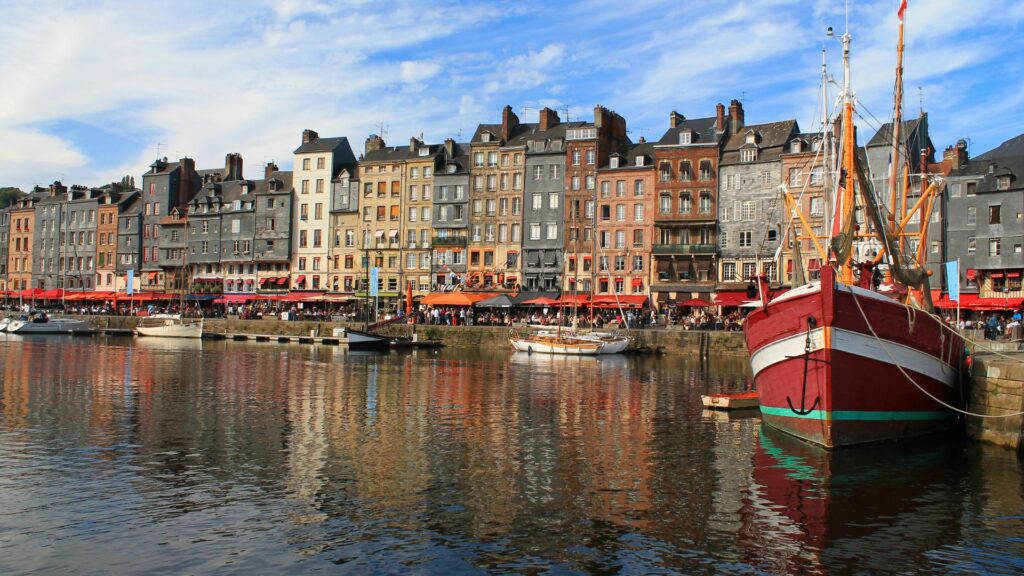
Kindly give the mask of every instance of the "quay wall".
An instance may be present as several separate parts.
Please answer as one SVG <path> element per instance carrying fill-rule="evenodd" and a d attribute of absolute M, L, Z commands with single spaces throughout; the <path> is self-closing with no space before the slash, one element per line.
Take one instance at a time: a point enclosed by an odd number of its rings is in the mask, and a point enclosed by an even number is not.
<path fill-rule="evenodd" d="M 972 381 L 968 412 L 990 416 L 1004 416 L 1010 414 L 1017 414 L 1024 410 L 1024 354 L 1013 354 L 1017 359 L 1002 357 L 991 354 L 980 354 L 975 357 L 972 369 Z M 976 440 L 1019 450 L 1023 448 L 1024 420 L 1020 415 L 996 418 L 975 416 L 967 416 L 967 433 L 969 437 Z"/>
<path fill-rule="evenodd" d="M 741 332 L 709 331 L 689 331 L 671 328 L 632 330 L 636 349 L 669 354 L 684 354 L 703 353 L 707 355 L 745 355 L 745 346 Z M 386 335 L 411 337 L 415 329 L 420 339 L 438 340 L 447 346 L 462 346 L 508 348 L 508 327 L 476 326 L 450 326 L 412 325 L 396 323 L 382 327 L 379 331 Z M 226 334 L 262 334 L 276 336 L 309 336 L 312 331 L 319 336 L 331 336 L 335 327 L 351 326 L 343 322 L 285 321 L 275 319 L 245 320 L 234 318 L 214 318 L 205 320 L 204 331 L 208 333 Z M 78 316 L 99 329 L 134 329 L 139 318 L 122 316 Z M 350 325 L 356 329 L 360 325 Z"/>

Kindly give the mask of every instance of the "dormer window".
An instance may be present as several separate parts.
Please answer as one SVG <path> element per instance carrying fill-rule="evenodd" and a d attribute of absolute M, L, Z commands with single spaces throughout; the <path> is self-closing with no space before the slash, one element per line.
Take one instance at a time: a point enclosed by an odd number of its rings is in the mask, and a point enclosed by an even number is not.
<path fill-rule="evenodd" d="M 446 165 L 446 172 L 450 174 L 454 174 L 457 170 L 457 165 L 453 163 Z"/>
<path fill-rule="evenodd" d="M 614 156 L 610 158 L 610 168 L 619 168 L 619 164 L 620 158 L 616 156 Z"/>
<path fill-rule="evenodd" d="M 679 144 L 686 145 L 691 144 L 692 140 L 692 132 L 688 130 L 684 130 L 679 133 Z"/>
<path fill-rule="evenodd" d="M 754 131 L 749 131 L 745 136 L 745 144 L 756 144 L 757 136 Z"/>
<path fill-rule="evenodd" d="M 640 167 L 644 166 L 645 164 L 645 157 L 642 155 L 638 155 L 635 159 L 635 166 Z"/>
<path fill-rule="evenodd" d="M 1008 190 L 1010 187 L 1010 176 L 1001 176 L 997 178 L 996 186 L 997 190 Z"/>
<path fill-rule="evenodd" d="M 491 138 L 491 134 L 488 132 L 483 132 L 481 135 L 481 141 L 484 142 L 490 142 Z"/>
<path fill-rule="evenodd" d="M 790 149 L 790 153 L 798 153 L 802 151 L 802 140 L 796 139 L 791 142 Z"/>
<path fill-rule="evenodd" d="M 422 157 L 425 157 L 429 155 L 429 147 L 423 147 L 425 148 L 420 148 L 418 151 L 418 155 Z"/>
<path fill-rule="evenodd" d="M 752 162 L 756 161 L 757 157 L 757 148 L 745 148 L 740 151 L 740 158 L 741 162 Z"/>

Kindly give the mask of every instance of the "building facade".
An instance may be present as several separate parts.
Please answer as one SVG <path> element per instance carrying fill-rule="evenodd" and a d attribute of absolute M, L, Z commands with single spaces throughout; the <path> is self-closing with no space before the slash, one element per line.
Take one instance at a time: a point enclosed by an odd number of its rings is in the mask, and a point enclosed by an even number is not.
<path fill-rule="evenodd" d="M 467 271 L 467 242 L 469 219 L 470 161 L 468 144 L 460 144 L 449 138 L 445 143 L 444 166 L 434 177 L 432 224 L 432 251 L 433 263 L 430 273 L 433 280 L 432 290 L 444 289 L 449 290 L 460 284 Z"/>
<path fill-rule="evenodd" d="M 514 208 L 522 205 L 522 224 L 513 223 L 511 243 L 522 242 L 522 287 L 531 291 L 551 291 L 560 289 L 563 285 L 563 267 L 565 260 L 565 195 L 566 127 L 555 111 L 545 107 L 540 113 L 536 129 L 523 136 L 526 146 L 524 197 Z"/>
<path fill-rule="evenodd" d="M 723 142 L 743 125 L 743 108 L 735 99 L 730 105 L 728 117 L 722 104 L 716 106 L 716 116 L 689 120 L 674 111 L 669 114 L 669 128 L 654 146 L 657 175 L 656 192 L 657 209 L 654 215 L 653 263 L 651 281 L 652 297 L 659 307 L 701 296 L 705 299 L 715 286 L 717 245 L 716 231 L 718 198 L 718 166 Z"/>
<path fill-rule="evenodd" d="M 774 259 L 782 240 L 784 221 L 788 221 L 778 186 L 782 181 L 782 155 L 799 130 L 795 119 L 778 122 L 745 126 L 729 137 L 723 149 L 719 175 L 719 197 L 720 211 L 719 232 L 720 262 L 719 273 L 721 288 L 741 288 L 758 274 L 766 274 L 770 282 L 778 282 L 779 263 Z M 795 185 L 799 181 L 793 180 L 789 185 Z"/>
<path fill-rule="evenodd" d="M 254 260 L 257 266 L 257 281 L 258 291 L 276 293 L 286 290 L 288 286 L 291 257 L 294 196 L 293 171 L 280 171 L 275 163 L 271 162 L 264 167 L 264 179 L 256 182 L 254 250 Z"/>
<path fill-rule="evenodd" d="M 831 177 L 826 173 L 822 134 L 797 134 L 791 140 L 781 158 L 780 174 L 787 189 L 807 222 L 807 228 L 796 218 L 791 223 L 787 218 L 781 198 L 778 205 L 783 209 L 781 225 L 783 246 L 782 257 L 779 263 L 779 282 L 793 287 L 801 277 L 805 282 L 819 278 L 821 266 L 826 262 L 828 246 L 828 235 L 825 228 L 826 216 L 826 186 Z M 824 255 L 818 253 L 811 235 L 817 240 L 819 246 L 826 251 Z M 734 203 L 732 208 L 724 208 L 734 220 L 736 212 Z M 743 281 L 742 272 L 734 270 L 739 276 L 732 277 L 734 282 Z M 794 243 L 799 238 L 799 247 Z M 741 205 L 739 215 L 743 214 Z M 723 212 L 723 227 L 725 222 Z"/>
<path fill-rule="evenodd" d="M 294 152 L 293 182 L 296 188 L 294 212 L 292 226 L 292 254 L 290 287 L 294 290 L 324 291 L 328 289 L 330 247 L 327 239 L 330 229 L 331 180 L 344 166 L 354 170 L 356 160 L 346 137 L 321 138 L 314 130 L 304 130 L 302 138 L 302 143 Z"/>
<path fill-rule="evenodd" d="M 610 155 L 607 163 L 598 169 L 597 182 L 598 193 L 596 223 L 596 262 L 597 274 L 594 295 L 648 295 L 651 274 L 651 255 L 656 173 L 654 161 L 655 152 L 652 144 L 643 142 L 635 145 L 626 145 Z"/>
<path fill-rule="evenodd" d="M 195 169 L 194 161 L 189 158 L 182 158 L 177 162 L 169 163 L 165 157 L 155 161 L 143 176 L 141 198 L 142 206 L 141 241 L 139 261 L 139 268 L 135 271 L 140 277 L 140 288 L 145 291 L 162 291 L 164 287 L 164 269 L 160 264 L 159 244 L 160 240 L 160 222 L 170 214 L 173 208 L 182 209 L 199 191 L 202 184 L 200 176 Z"/>

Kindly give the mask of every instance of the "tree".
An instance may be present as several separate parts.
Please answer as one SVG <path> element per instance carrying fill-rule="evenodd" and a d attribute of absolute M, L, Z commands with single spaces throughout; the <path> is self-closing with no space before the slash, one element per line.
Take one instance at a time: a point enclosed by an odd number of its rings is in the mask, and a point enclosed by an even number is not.
<path fill-rule="evenodd" d="M 0 208 L 4 208 L 10 205 L 17 197 L 23 193 L 19 188 L 13 187 L 0 187 Z"/>

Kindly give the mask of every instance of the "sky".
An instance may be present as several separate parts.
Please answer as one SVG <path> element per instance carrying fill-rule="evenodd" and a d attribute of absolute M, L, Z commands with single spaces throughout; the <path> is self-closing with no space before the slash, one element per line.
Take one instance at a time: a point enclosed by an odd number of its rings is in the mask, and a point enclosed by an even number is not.
<path fill-rule="evenodd" d="M 840 44 L 823 33 L 831 25 L 839 34 L 846 26 L 842 0 L 699 0 L 418 2 L 296 0 L 98 1 L 0 0 L 0 186 L 30 187 L 55 181 L 96 187 L 130 174 L 137 180 L 157 156 L 194 158 L 198 168 L 222 168 L 226 153 L 242 153 L 246 177 L 259 178 L 267 161 L 288 170 L 304 129 L 314 129 L 322 137 L 347 136 L 358 155 L 369 134 L 381 133 L 390 145 L 407 145 L 413 135 L 434 144 L 450 137 L 467 142 L 478 123 L 500 123 L 502 107 L 510 104 L 524 122 L 534 122 L 544 105 L 558 110 L 563 120 L 593 119 L 594 105 L 604 105 L 625 117 L 632 140 L 661 138 L 672 110 L 692 118 L 713 116 L 716 102 L 743 101 L 747 125 L 796 118 L 805 133 L 819 130 L 821 50 L 825 47 L 831 74 L 841 83 Z M 924 104 L 937 153 L 960 138 L 966 138 L 974 156 L 1024 131 L 1024 44 L 1018 33 L 1024 18 L 1024 3 L 1008 0 L 910 0 L 906 18 L 905 115 L 915 117 Z M 862 143 L 891 115 L 898 0 L 849 1 L 853 86 L 860 105 Z"/>

